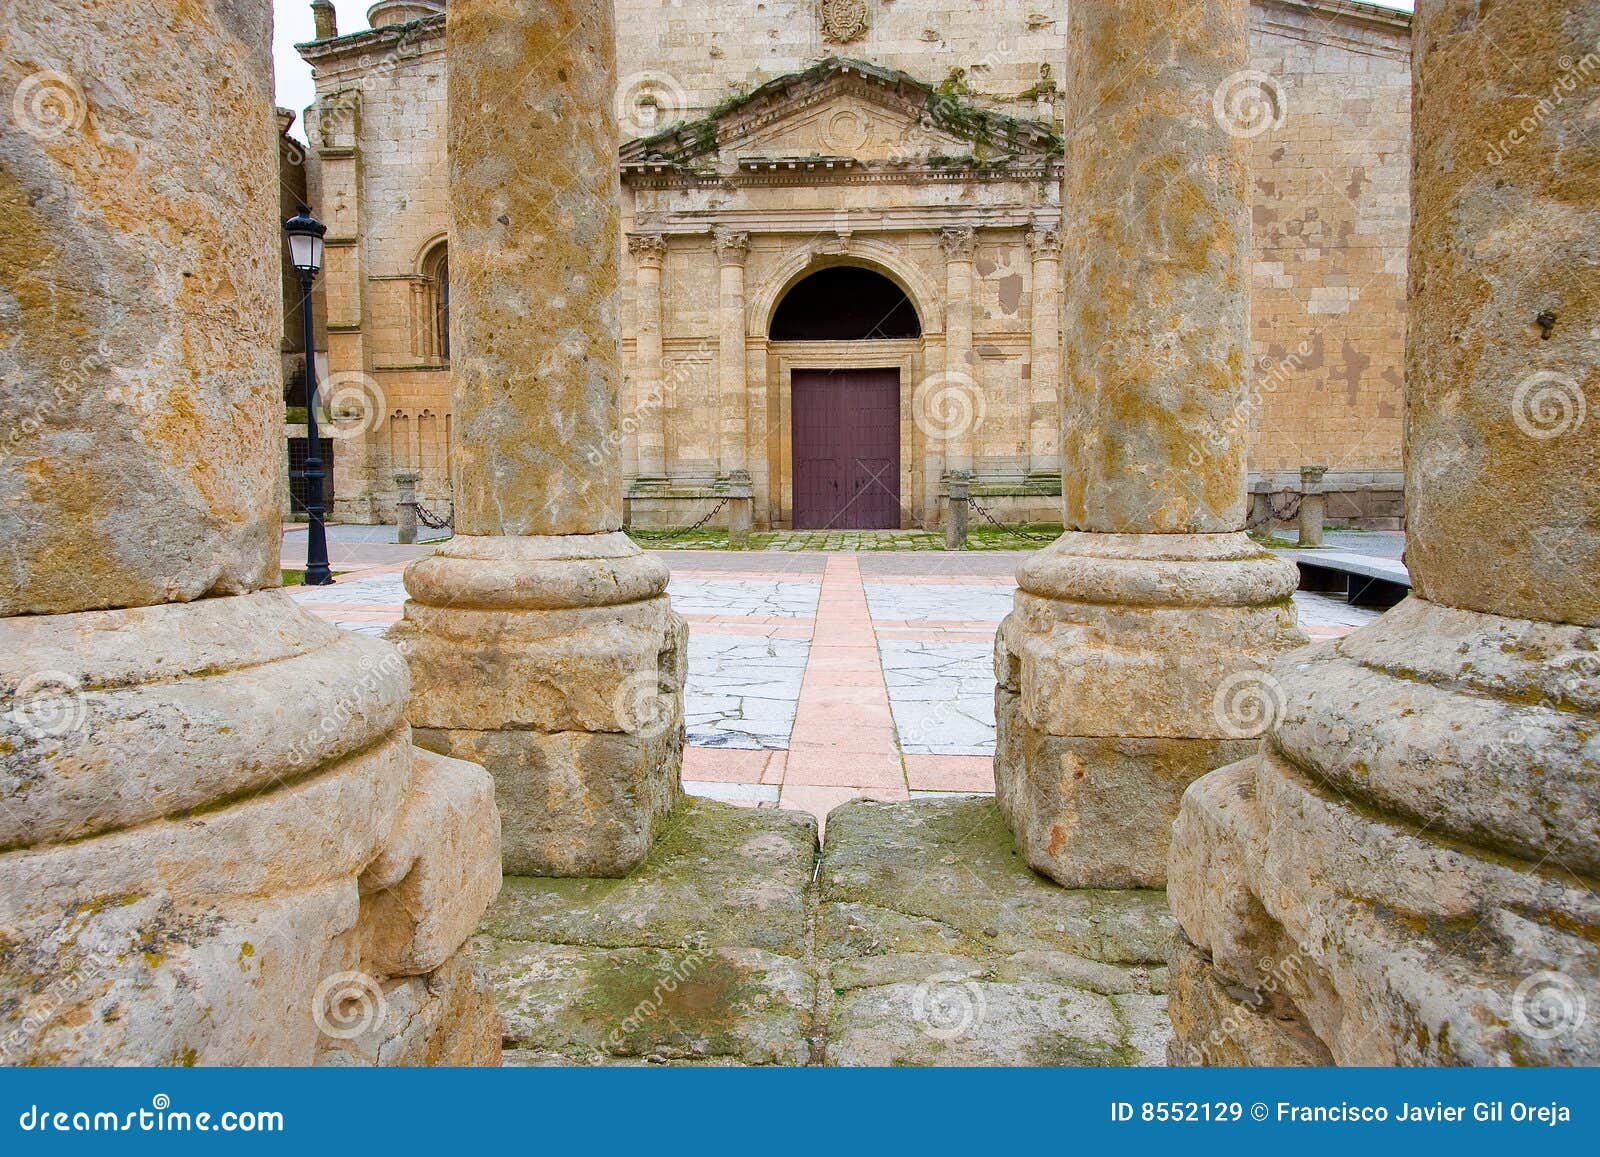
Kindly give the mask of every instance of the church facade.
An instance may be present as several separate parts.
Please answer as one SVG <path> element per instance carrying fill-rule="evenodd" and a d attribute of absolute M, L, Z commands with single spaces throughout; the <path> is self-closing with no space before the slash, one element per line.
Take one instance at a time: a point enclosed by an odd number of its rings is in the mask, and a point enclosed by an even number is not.
<path fill-rule="evenodd" d="M 634 524 L 663 529 L 726 516 L 726 498 L 748 498 L 756 527 L 933 527 L 943 521 L 949 477 L 965 473 L 982 506 L 1007 522 L 1059 520 L 1058 397 L 1071 384 L 1061 345 L 1063 271 L 1078 257 L 1062 245 L 1063 135 L 1094 127 L 1068 124 L 1057 83 L 1065 73 L 1065 0 L 1018 4 L 987 0 L 617 0 L 621 145 L 623 387 L 620 444 Z M 1399 525 L 1409 149 L 1409 16 L 1349 0 L 1257 0 L 1252 9 L 1253 63 L 1195 117 L 1219 117 L 1254 144 L 1253 402 L 1247 414 L 1253 489 L 1298 489 L 1302 467 L 1324 467 L 1330 519 L 1379 528 Z M 307 118 L 309 194 L 328 227 L 326 384 L 335 413 L 335 518 L 356 523 L 393 520 L 397 473 L 415 473 L 427 508 L 449 509 L 451 431 L 444 5 L 433 0 L 384 0 L 368 13 L 372 27 L 340 36 L 324 7 L 316 40 L 299 50 L 315 69 L 318 97 Z"/>

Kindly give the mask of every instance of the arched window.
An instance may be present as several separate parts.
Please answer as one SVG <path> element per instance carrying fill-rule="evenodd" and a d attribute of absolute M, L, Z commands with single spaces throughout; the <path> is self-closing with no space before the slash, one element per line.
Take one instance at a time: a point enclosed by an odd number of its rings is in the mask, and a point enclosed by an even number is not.
<path fill-rule="evenodd" d="M 888 278 L 872 270 L 851 266 L 838 266 L 821 269 L 793 285 L 779 305 L 769 331 L 773 341 L 803 341 L 919 338 L 922 332 L 917 312 L 902 289 Z"/>
<path fill-rule="evenodd" d="M 417 319 L 419 331 L 419 353 L 431 360 L 448 361 L 450 356 L 450 341 L 449 322 L 450 292 L 447 243 L 441 241 L 429 251 L 422 264 L 420 315 Z"/>

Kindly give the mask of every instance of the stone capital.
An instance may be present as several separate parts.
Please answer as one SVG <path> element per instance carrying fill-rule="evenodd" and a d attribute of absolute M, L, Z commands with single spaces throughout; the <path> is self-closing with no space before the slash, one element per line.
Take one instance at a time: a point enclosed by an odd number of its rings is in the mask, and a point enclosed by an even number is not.
<path fill-rule="evenodd" d="M 749 232 L 728 230 L 719 228 L 713 232 L 713 241 L 719 261 L 723 265 L 743 265 L 748 255 L 750 238 Z"/>
<path fill-rule="evenodd" d="M 975 246 L 976 230 L 972 227 L 943 228 L 940 233 L 940 244 L 947 259 L 953 261 L 971 260 Z"/>
<path fill-rule="evenodd" d="M 665 237 L 660 234 L 648 233 L 633 233 L 627 235 L 627 246 L 629 254 L 638 266 L 660 268 L 664 262 L 667 248 Z"/>
<path fill-rule="evenodd" d="M 1026 244 L 1030 253 L 1035 259 L 1059 257 L 1063 245 L 1061 230 L 1054 228 L 1034 228 L 1026 234 Z"/>

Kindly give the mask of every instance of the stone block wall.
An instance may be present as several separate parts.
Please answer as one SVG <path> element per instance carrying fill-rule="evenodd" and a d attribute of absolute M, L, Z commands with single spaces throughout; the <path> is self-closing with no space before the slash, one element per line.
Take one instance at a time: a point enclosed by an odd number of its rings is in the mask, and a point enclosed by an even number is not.
<path fill-rule="evenodd" d="M 1251 470 L 1295 473 L 1303 464 L 1329 467 L 1330 519 L 1386 527 L 1394 504 L 1357 479 L 1400 471 L 1410 66 L 1407 17 L 1350 0 L 1254 0 L 1250 72 L 1266 79 L 1268 124 L 1254 139 L 1254 372 L 1259 402 L 1239 418 L 1251 426 Z M 361 410 L 335 448 L 336 519 L 363 522 L 393 517 L 395 469 L 419 469 L 421 500 L 437 508 L 449 504 L 449 368 L 426 355 L 416 297 L 425 254 L 448 230 L 443 19 L 355 32 L 306 50 L 317 69 L 319 104 L 312 114 L 311 197 L 329 228 L 329 368 Z M 814 0 L 780 0 L 756 5 L 730 0 L 618 0 L 618 105 L 626 133 L 641 92 L 659 99 L 659 124 L 708 113 L 729 99 L 830 55 L 867 60 L 1016 116 L 1059 120 L 1055 86 L 1065 71 L 1065 0 L 1018 5 L 991 0 L 868 0 L 865 33 L 843 42 L 826 37 Z M 692 194 L 631 183 L 623 189 L 623 231 L 658 228 L 664 215 L 697 221 L 698 239 L 672 233 L 662 277 L 662 379 L 673 387 L 663 435 L 673 484 L 694 489 L 717 475 L 718 267 L 710 232 L 738 199 L 707 183 Z M 974 252 L 973 374 L 984 387 L 984 419 L 972 438 L 973 469 L 996 482 L 1055 468 L 1053 405 L 1032 396 L 1031 273 L 1023 222 L 993 213 Z M 942 369 L 944 263 L 936 232 L 873 231 L 872 216 L 886 206 L 932 213 L 995 209 L 1003 198 L 993 183 L 952 181 L 927 187 L 795 184 L 765 199 L 774 221 L 752 225 L 746 292 L 753 301 L 799 239 L 831 238 L 842 224 L 856 244 L 895 246 L 895 260 L 920 278 L 927 373 Z M 773 517 L 785 483 L 775 406 L 783 402 L 778 367 L 751 327 L 747 354 L 749 470 Z M 917 495 L 916 520 L 931 519 L 942 462 L 926 457 L 903 464 L 903 491 Z M 759 149 L 840 153 L 821 120 Z M 625 367 L 635 370 L 633 261 L 624 253 L 621 310 Z M 1036 190 L 1047 228 L 1059 213 L 1059 190 Z"/>
<path fill-rule="evenodd" d="M 1253 351 L 1260 405 L 1252 423 L 1251 466 L 1259 471 L 1295 471 L 1307 464 L 1328 466 L 1332 482 L 1343 472 L 1399 471 L 1403 415 L 1406 255 L 1409 216 L 1410 58 L 1403 17 L 1374 13 L 1368 22 L 1335 21 L 1306 4 L 1264 3 L 1254 11 L 1252 66 L 1277 86 L 1276 126 L 1254 137 Z"/>

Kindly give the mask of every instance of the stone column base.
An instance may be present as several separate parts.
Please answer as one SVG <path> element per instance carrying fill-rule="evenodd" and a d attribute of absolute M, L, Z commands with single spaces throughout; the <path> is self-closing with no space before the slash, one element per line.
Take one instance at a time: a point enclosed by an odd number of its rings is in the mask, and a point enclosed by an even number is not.
<path fill-rule="evenodd" d="M 412 663 L 413 690 L 409 713 L 420 744 L 443 754 L 482 761 L 493 777 L 503 822 L 503 870 L 512 875 L 621 876 L 642 862 L 678 797 L 683 739 L 682 687 L 686 665 L 687 627 L 664 596 L 668 571 L 620 533 L 590 536 L 506 538 L 459 536 L 407 569 L 405 618 L 389 632 Z"/>
<path fill-rule="evenodd" d="M 1190 966 L 1197 981 L 1174 986 L 1175 1059 L 1190 1063 L 1220 1055 L 1230 1063 L 1277 1064 L 1283 1054 L 1255 1024 L 1226 1026 L 1207 988 L 1271 994 L 1282 1016 L 1303 1026 L 1339 1064 L 1593 1064 L 1600 1060 L 1600 901 L 1600 754 L 1594 745 L 1600 697 L 1600 630 L 1457 611 L 1415 597 L 1352 637 L 1305 652 L 1273 669 L 1284 695 L 1284 718 L 1259 755 L 1209 775 L 1190 788 L 1174 831 L 1169 892 L 1174 911 L 1201 958 Z"/>
<path fill-rule="evenodd" d="M 1278 652 L 1304 644 L 1290 599 L 1298 581 L 1296 568 L 1252 543 L 1243 535 L 1103 535 L 1069 532 L 1021 567 L 1015 607 L 998 631 L 996 796 L 1029 865 L 1067 887 L 1164 887 L 1170 826 L 1186 785 L 1214 768 L 1247 755 L 1275 715 L 1276 693 L 1264 669 Z"/>
<path fill-rule="evenodd" d="M 403 657 L 384 643 L 339 631 L 305 613 L 278 590 L 181 604 L 0 620 L 0 684 L 9 708 L 0 719 L 0 953 L 0 1045 L 9 1064 L 312 1064 L 355 1023 L 376 1022 L 384 991 L 436 973 L 455 957 L 499 888 L 498 824 L 490 781 L 482 769 L 417 751 L 403 716 L 409 682 Z"/>

